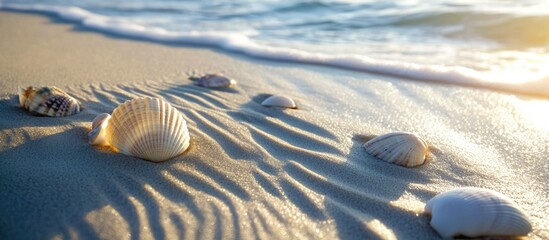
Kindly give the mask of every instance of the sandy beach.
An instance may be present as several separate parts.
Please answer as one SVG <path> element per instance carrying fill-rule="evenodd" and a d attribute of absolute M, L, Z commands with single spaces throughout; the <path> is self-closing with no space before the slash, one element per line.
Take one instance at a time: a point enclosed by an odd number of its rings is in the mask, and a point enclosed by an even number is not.
<path fill-rule="evenodd" d="M 533 227 L 528 239 L 549 239 L 549 100 L 451 85 L 423 82 L 320 66 L 264 60 L 197 46 L 159 43 L 97 32 L 52 16 L 5 11 L 0 11 L 0 235 L 0 239 L 264 239 L 439 239 L 422 210 L 426 202 L 439 193 L 459 187 L 471 186 L 491 189 L 509 196 L 529 214 Z M 179 110 L 187 121 L 191 137 L 191 148 L 182 155 L 163 163 L 154 163 L 112 152 L 108 148 L 89 146 L 88 140 L 91 122 L 97 114 L 108 113 L 127 100 L 145 96 L 163 98 Z M 368 155 L 362 146 L 370 137 L 396 131 L 415 132 L 432 146 L 431 162 L 416 168 L 406 168 L 385 162 Z M 33 116 L 18 105 L 17 86 L 36 86 L 52 85 L 63 89 L 81 102 L 85 110 L 71 117 L 55 118 Z M 238 84 L 230 89 L 213 90 L 197 86 L 188 78 L 194 73 L 218 73 L 237 79 Z M 297 101 L 298 109 L 267 108 L 259 104 L 270 94 L 286 95 Z"/>

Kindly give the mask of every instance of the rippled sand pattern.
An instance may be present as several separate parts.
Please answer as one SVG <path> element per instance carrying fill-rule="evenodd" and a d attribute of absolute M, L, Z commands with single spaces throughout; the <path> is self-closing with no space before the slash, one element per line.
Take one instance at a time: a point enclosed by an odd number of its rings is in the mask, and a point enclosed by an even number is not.
<path fill-rule="evenodd" d="M 114 83 L 108 78 L 102 83 L 69 82 L 59 86 L 83 103 L 84 111 L 70 118 L 34 117 L 20 107 L 8 81 L 0 93 L 0 239 L 30 238 L 185 239 L 435 239 L 440 238 L 429 225 L 429 219 L 422 214 L 424 204 L 436 194 L 459 186 L 474 186 L 494 189 L 511 197 L 530 215 L 534 228 L 533 237 L 546 238 L 548 234 L 546 217 L 549 212 L 546 197 L 549 193 L 547 165 L 549 138 L 545 128 L 533 126 L 516 103 L 527 104 L 534 100 L 486 91 L 440 85 L 402 81 L 373 75 L 307 66 L 273 63 L 253 63 L 245 59 L 222 61 L 228 57 L 204 51 L 209 63 L 223 63 L 227 73 L 240 82 L 236 87 L 223 90 L 210 90 L 193 85 L 184 70 L 149 81 Z M 188 122 L 191 138 L 191 148 L 184 154 L 163 163 L 154 163 L 112 152 L 108 148 L 89 146 L 87 137 L 93 117 L 104 112 L 111 113 L 115 107 L 129 99 L 144 96 L 164 98 L 182 113 Z M 361 145 L 372 136 L 392 131 L 413 131 L 424 137 L 433 147 L 431 162 L 416 168 L 405 168 L 369 157 Z M 300 109 L 286 110 L 262 107 L 260 102 L 272 93 L 282 93 L 295 99 Z M 8 80 L 23 73 L 14 69 L 0 72 Z M 150 51 L 152 43 L 138 43 L 141 51 Z M 180 48 L 167 47 L 169 51 L 178 52 Z M 93 66 L 98 73 L 104 65 Z M 150 60 L 169 66 L 173 63 Z M 119 79 L 125 75 L 112 75 Z"/>
<path fill-rule="evenodd" d="M 436 237 L 425 217 L 420 215 L 424 202 L 437 193 L 438 183 L 431 176 L 441 176 L 456 184 L 474 184 L 466 175 L 477 175 L 472 179 L 485 181 L 491 176 L 480 176 L 472 169 L 452 161 L 455 156 L 435 152 L 436 164 L 451 167 L 455 171 L 445 171 L 430 165 L 412 169 L 406 169 L 368 157 L 361 147 L 365 137 L 358 134 L 348 139 L 326 125 L 337 124 L 338 117 L 308 109 L 306 99 L 299 99 L 304 107 L 298 111 L 264 107 L 259 104 L 266 94 L 253 95 L 248 102 L 240 103 L 232 97 L 244 94 L 240 88 L 223 91 L 212 91 L 192 85 L 163 82 L 109 86 L 98 84 L 67 89 L 87 107 L 83 113 L 67 118 L 35 118 L 16 106 L 15 98 L 4 100 L 1 107 L 7 111 L 1 136 L 6 142 L 1 146 L 2 170 L 2 188 L 13 193 L 2 198 L 3 219 L 16 224 L 17 228 L 5 230 L 8 235 L 34 237 L 40 236 L 126 238 L 162 238 L 182 235 L 188 238 L 391 238 L 408 237 L 413 238 Z M 104 111 L 109 112 L 126 100 L 141 96 L 159 97 L 165 99 L 182 112 L 188 122 L 192 140 L 190 150 L 172 160 L 157 164 L 111 152 L 106 148 L 93 148 L 87 144 L 87 135 L 94 115 Z M 22 121 L 12 121 L 8 118 L 26 119 Z"/>

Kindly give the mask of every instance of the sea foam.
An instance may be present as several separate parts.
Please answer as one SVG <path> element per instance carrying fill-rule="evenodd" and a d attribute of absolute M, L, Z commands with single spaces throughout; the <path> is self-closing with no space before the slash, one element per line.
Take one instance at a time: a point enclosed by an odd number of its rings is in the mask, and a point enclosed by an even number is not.
<path fill-rule="evenodd" d="M 549 79 L 545 74 L 532 79 L 523 80 L 521 84 L 511 83 L 505 80 L 505 76 L 479 71 L 470 68 L 458 66 L 425 65 L 415 63 L 376 59 L 361 55 L 345 54 L 335 54 L 317 53 L 282 47 L 276 47 L 259 44 L 244 34 L 236 32 L 210 31 L 197 31 L 181 32 L 169 31 L 156 27 L 149 27 L 116 18 L 99 15 L 78 7 L 54 6 L 34 4 L 0 4 L 0 8 L 10 10 L 36 12 L 56 15 L 62 19 L 75 22 L 94 30 L 134 38 L 169 43 L 179 43 L 200 45 L 214 47 L 255 57 L 274 60 L 314 64 L 394 76 L 409 79 L 486 88 L 509 92 L 549 97 Z"/>

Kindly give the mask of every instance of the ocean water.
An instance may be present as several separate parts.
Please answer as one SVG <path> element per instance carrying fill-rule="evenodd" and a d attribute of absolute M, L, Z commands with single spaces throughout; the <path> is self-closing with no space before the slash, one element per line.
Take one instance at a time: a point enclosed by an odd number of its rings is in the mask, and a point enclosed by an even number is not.
<path fill-rule="evenodd" d="M 52 13 L 91 29 L 162 42 L 175 42 L 204 45 L 261 58 L 310 63 L 390 75 L 417 80 L 424 80 L 538 95 L 549 97 L 549 1 L 543 0 L 404 0 L 400 1 L 372 0 L 341 0 L 319 1 L 296 0 L 278 1 L 272 0 L 166 1 L 162 0 L 152 1 L 89 0 L 73 1 L 49 0 L 33 1 L 2 1 L 0 7 L 6 9 Z"/>

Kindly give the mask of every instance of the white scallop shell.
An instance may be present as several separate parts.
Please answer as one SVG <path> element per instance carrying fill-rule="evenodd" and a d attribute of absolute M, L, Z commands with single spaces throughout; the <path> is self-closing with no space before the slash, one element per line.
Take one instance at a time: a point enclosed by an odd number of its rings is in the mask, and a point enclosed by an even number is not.
<path fill-rule="evenodd" d="M 138 98 L 127 101 L 116 108 L 111 115 L 104 113 L 97 116 L 92 123 L 92 130 L 89 135 L 89 142 L 93 145 L 109 145 L 115 150 L 127 155 L 133 156 L 156 162 L 164 161 L 172 158 L 182 153 L 188 148 L 190 139 L 186 123 L 179 111 L 168 103 L 158 98 Z"/>
<path fill-rule="evenodd" d="M 31 86 L 26 88 L 19 88 L 18 92 L 20 105 L 32 113 L 55 117 L 61 117 L 73 115 L 81 111 L 81 107 L 79 102 L 65 92 L 54 86 L 48 86 L 37 88 Z"/>
<path fill-rule="evenodd" d="M 407 167 L 411 167 L 418 166 L 424 163 L 428 154 L 428 144 L 418 136 L 412 133 L 402 132 L 395 132 L 376 137 L 365 143 L 364 146 L 368 153 L 382 160 L 399 165 Z"/>
<path fill-rule="evenodd" d="M 295 102 L 290 98 L 285 96 L 273 95 L 264 100 L 261 104 L 264 106 L 271 106 L 287 108 L 297 108 L 297 106 Z"/>
<path fill-rule="evenodd" d="M 204 87 L 211 88 L 216 88 L 229 87 L 236 84 L 236 80 L 231 79 L 224 76 L 220 74 L 208 74 L 198 78 L 195 77 L 194 79 L 197 79 L 197 85 Z"/>
<path fill-rule="evenodd" d="M 470 187 L 456 189 L 439 194 L 427 202 L 424 212 L 431 215 L 431 225 L 441 236 L 445 237 L 464 236 L 469 237 L 492 236 L 524 236 L 533 230 L 527 216 L 519 206 L 511 199 L 504 195 L 492 190 Z"/>

